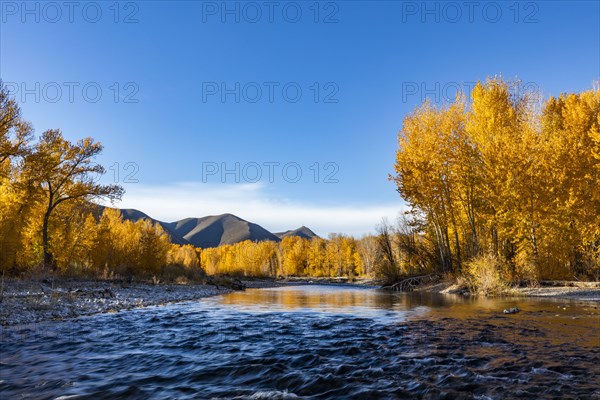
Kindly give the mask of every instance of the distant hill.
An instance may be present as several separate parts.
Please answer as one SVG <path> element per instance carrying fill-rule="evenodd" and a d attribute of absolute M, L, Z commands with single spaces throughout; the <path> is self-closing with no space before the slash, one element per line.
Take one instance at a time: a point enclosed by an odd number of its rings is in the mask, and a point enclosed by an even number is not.
<path fill-rule="evenodd" d="M 172 243 L 181 245 L 190 244 L 202 248 L 216 247 L 220 245 L 237 243 L 247 240 L 258 242 L 267 240 L 278 242 L 285 236 L 297 236 L 309 239 L 318 236 L 308 228 L 304 226 L 298 229 L 274 234 L 259 225 L 240 218 L 232 214 L 225 214 L 214 216 L 208 216 L 200 218 L 187 218 L 173 222 L 165 222 L 154 219 L 141 211 L 134 209 L 120 209 L 124 219 L 134 221 L 144 219 L 160 225 L 169 234 Z"/>
<path fill-rule="evenodd" d="M 303 226 L 294 230 L 290 230 L 283 232 L 278 232 L 274 234 L 281 239 L 285 237 L 300 237 L 306 239 L 311 239 L 318 236 L 311 230 L 307 227 Z"/>
<path fill-rule="evenodd" d="M 263 241 L 268 240 L 275 241 L 279 241 L 279 238 L 259 225 L 249 222 L 231 214 L 224 214 L 216 216 L 209 216 L 201 218 L 189 218 L 168 224 L 171 230 L 184 239 L 195 246 L 202 248 L 215 247 L 221 245 L 238 243 L 246 240 L 257 241 Z"/>

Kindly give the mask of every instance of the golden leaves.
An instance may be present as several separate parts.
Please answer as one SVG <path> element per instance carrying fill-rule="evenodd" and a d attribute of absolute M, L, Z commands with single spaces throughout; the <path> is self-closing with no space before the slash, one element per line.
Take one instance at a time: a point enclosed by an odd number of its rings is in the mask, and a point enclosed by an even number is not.
<path fill-rule="evenodd" d="M 445 265 L 449 261 L 457 270 L 462 263 L 489 251 L 504 259 L 505 263 L 520 266 L 525 270 L 539 272 L 545 263 L 554 265 L 564 275 L 583 272 L 578 262 L 583 253 L 599 252 L 600 240 L 597 228 L 600 224 L 600 150 L 600 92 L 595 90 L 548 99 L 541 114 L 537 113 L 527 96 L 511 93 L 511 84 L 500 77 L 477 83 L 473 90 L 470 105 L 461 101 L 453 105 L 437 108 L 426 102 L 405 118 L 399 137 L 394 180 L 402 197 L 416 210 L 426 216 L 426 234 L 431 235 Z M 582 243 L 590 244 L 583 249 Z"/>

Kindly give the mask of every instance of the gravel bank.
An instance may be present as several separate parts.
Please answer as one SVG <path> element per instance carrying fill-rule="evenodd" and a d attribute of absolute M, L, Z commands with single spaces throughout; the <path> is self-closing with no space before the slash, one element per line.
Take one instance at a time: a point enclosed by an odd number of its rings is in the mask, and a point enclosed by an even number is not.
<path fill-rule="evenodd" d="M 233 290 L 212 285 L 192 284 L 183 285 L 171 284 L 154 285 L 147 283 L 130 283 L 107 281 L 69 280 L 50 282 L 9 279 L 4 281 L 0 297 L 0 325 L 5 327 L 36 323 L 49 320 L 60 320 L 82 316 L 185 301 L 189 301 L 211 296 L 228 293 Z M 514 288 L 509 295 L 522 296 L 563 298 L 574 300 L 600 302 L 600 283 L 578 283 L 568 286 L 556 286 L 529 288 Z M 249 288 L 257 288 L 309 284 L 340 284 L 345 285 L 349 283 L 307 279 L 291 279 L 286 281 L 264 280 L 251 280 L 242 282 Z M 453 282 L 440 282 L 421 286 L 415 290 L 422 291 L 444 293 L 461 293 L 461 288 Z M 372 281 L 358 282 L 359 287 L 375 285 Z"/>
<path fill-rule="evenodd" d="M 10 326 L 35 323 L 48 320 L 58 320 L 100 313 L 113 312 L 135 308 L 199 299 L 205 297 L 231 292 L 230 289 L 218 288 L 212 285 L 191 284 L 187 285 L 166 284 L 154 285 L 146 283 L 128 283 L 105 281 L 42 281 L 6 280 L 3 286 L 2 295 L 0 299 L 0 326 Z"/>
<path fill-rule="evenodd" d="M 557 281 L 551 286 L 527 287 L 514 287 L 509 289 L 505 295 L 508 296 L 543 297 L 561 298 L 579 301 L 587 301 L 600 302 L 600 282 L 575 282 Z M 445 281 L 422 285 L 414 290 L 418 291 L 448 294 L 454 294 L 469 295 L 467 289 L 453 281 Z"/>
<path fill-rule="evenodd" d="M 37 323 L 42 321 L 67 319 L 82 316 L 130 309 L 192 300 L 232 292 L 231 289 L 213 285 L 191 284 L 182 285 L 172 284 L 128 283 L 115 281 L 67 280 L 48 281 L 5 279 L 0 292 L 0 325 L 5 327 Z M 337 280 L 301 279 L 278 280 L 262 279 L 243 280 L 244 285 L 249 288 L 263 288 L 307 284 L 348 284 Z"/>
<path fill-rule="evenodd" d="M 526 288 L 519 288 L 513 289 L 517 295 L 536 297 L 551 297 L 571 299 L 581 301 L 591 301 L 600 302 L 600 287 L 589 287 L 585 286 L 566 286 L 548 287 Z"/>

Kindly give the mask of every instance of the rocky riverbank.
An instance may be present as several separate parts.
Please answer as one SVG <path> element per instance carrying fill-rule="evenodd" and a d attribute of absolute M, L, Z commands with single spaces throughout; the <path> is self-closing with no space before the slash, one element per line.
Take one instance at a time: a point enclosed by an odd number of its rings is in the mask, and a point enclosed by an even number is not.
<path fill-rule="evenodd" d="M 551 297 L 564 298 L 583 301 L 591 301 L 600 302 L 600 282 L 575 282 L 571 285 L 565 286 L 551 286 L 529 287 L 515 288 L 514 291 L 517 295 L 536 297 Z"/>
<path fill-rule="evenodd" d="M 233 292 L 231 288 L 225 286 L 216 281 L 211 284 L 155 284 L 144 282 L 103 281 L 83 280 L 30 280 L 8 279 L 2 283 L 0 294 L 0 325 L 4 327 L 36 323 L 43 321 L 68 319 L 83 316 L 186 301 L 191 301 L 211 296 Z M 600 302 L 600 282 L 556 282 L 554 286 L 524 287 L 511 288 L 505 295 L 512 296 L 553 297 L 584 301 Z M 352 282 L 339 279 L 325 279 L 294 278 L 283 280 L 244 280 L 243 285 L 249 288 L 262 288 L 289 285 L 356 285 L 364 287 L 377 287 L 378 282 L 370 280 L 363 280 Z M 443 281 L 418 286 L 414 291 L 469 295 L 468 290 L 454 281 Z"/>
<path fill-rule="evenodd" d="M 515 286 L 506 288 L 505 296 L 544 297 L 561 298 L 580 301 L 587 301 L 600 302 L 600 282 L 555 281 L 548 281 L 534 287 L 523 287 Z M 432 292 L 436 293 L 449 294 L 471 295 L 467 287 L 456 282 L 456 280 L 449 280 L 438 282 L 422 285 L 416 288 L 415 291 Z"/>
<path fill-rule="evenodd" d="M 30 324 L 51 320 L 59 320 L 83 316 L 186 301 L 191 301 L 210 296 L 228 293 L 241 286 L 249 288 L 262 288 L 289 285 L 324 284 L 329 285 L 374 285 L 372 281 L 349 282 L 345 279 L 293 278 L 281 280 L 263 279 L 246 280 L 242 282 L 225 278 L 209 279 L 210 284 L 154 284 L 147 282 L 137 282 L 63 279 L 47 280 L 31 280 L 7 279 L 1 284 L 0 295 L 0 326 L 10 326 Z"/>
<path fill-rule="evenodd" d="M 213 285 L 193 284 L 180 285 L 174 284 L 129 283 L 110 281 L 84 281 L 78 280 L 50 281 L 16 280 L 4 280 L 0 300 L 0 326 L 9 326 L 35 323 L 48 320 L 58 320 L 93 314 L 110 312 L 169 303 L 194 300 L 205 297 L 231 292 L 231 289 Z"/>

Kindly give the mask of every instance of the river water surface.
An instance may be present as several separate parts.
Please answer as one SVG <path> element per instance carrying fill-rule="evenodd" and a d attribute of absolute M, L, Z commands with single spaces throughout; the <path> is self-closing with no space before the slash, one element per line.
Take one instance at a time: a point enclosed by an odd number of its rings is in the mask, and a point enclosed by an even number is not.
<path fill-rule="evenodd" d="M 600 399 L 600 311 L 597 304 L 533 299 L 472 299 L 455 296 L 413 293 L 394 294 L 366 288 L 331 286 L 296 286 L 268 289 L 253 289 L 191 302 L 4 329 L 0 338 L 0 398 L 97 399 L 133 398 L 256 399 L 398 399 L 409 398 L 508 399 L 521 398 Z M 504 315 L 501 310 L 515 306 L 522 308 L 519 314 Z"/>

